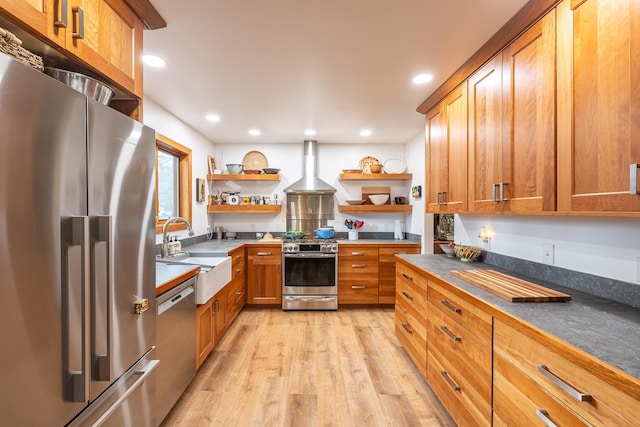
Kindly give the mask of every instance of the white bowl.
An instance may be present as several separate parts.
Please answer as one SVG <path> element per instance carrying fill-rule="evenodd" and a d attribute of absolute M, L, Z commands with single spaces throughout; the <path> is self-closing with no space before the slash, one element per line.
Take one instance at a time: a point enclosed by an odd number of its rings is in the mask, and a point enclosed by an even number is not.
<path fill-rule="evenodd" d="M 374 205 L 381 205 L 385 204 L 388 200 L 390 195 L 386 194 L 377 194 L 375 195 L 370 195 L 368 196 L 371 201 Z"/>

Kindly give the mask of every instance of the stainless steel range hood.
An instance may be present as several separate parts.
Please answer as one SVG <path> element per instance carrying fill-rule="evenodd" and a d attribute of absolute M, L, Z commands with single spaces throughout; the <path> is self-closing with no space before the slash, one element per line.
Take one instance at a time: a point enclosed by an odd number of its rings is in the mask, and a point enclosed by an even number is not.
<path fill-rule="evenodd" d="M 318 166 L 317 159 L 317 141 L 313 140 L 304 140 L 304 152 L 303 177 L 285 189 L 284 192 L 288 194 L 291 193 L 299 193 L 334 194 L 337 190 L 325 182 L 318 178 L 317 173 Z"/>

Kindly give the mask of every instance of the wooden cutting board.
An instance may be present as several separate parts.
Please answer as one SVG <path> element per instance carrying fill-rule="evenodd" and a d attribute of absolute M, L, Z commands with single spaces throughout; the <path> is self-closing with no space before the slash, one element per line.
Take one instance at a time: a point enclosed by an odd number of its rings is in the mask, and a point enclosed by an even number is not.
<path fill-rule="evenodd" d="M 494 294 L 510 302 L 546 302 L 571 301 L 570 295 L 546 288 L 542 286 L 492 270 L 451 270 L 452 275 Z"/>

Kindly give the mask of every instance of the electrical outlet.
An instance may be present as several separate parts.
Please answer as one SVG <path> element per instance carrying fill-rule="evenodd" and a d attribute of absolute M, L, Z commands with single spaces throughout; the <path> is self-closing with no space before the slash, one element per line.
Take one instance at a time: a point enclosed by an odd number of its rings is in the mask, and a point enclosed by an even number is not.
<path fill-rule="evenodd" d="M 543 243 L 543 254 L 542 259 L 543 263 L 553 265 L 554 263 L 554 244 L 548 243 Z"/>

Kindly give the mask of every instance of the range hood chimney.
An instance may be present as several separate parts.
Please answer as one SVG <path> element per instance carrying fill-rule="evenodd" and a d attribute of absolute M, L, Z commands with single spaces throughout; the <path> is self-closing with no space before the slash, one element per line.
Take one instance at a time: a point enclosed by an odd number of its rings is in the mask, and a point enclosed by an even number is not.
<path fill-rule="evenodd" d="M 288 187 L 283 191 L 286 193 L 305 193 L 328 194 L 334 194 L 337 190 L 325 182 L 318 178 L 317 173 L 318 166 L 317 159 L 317 141 L 313 140 L 304 140 L 304 150 L 303 177 Z"/>

